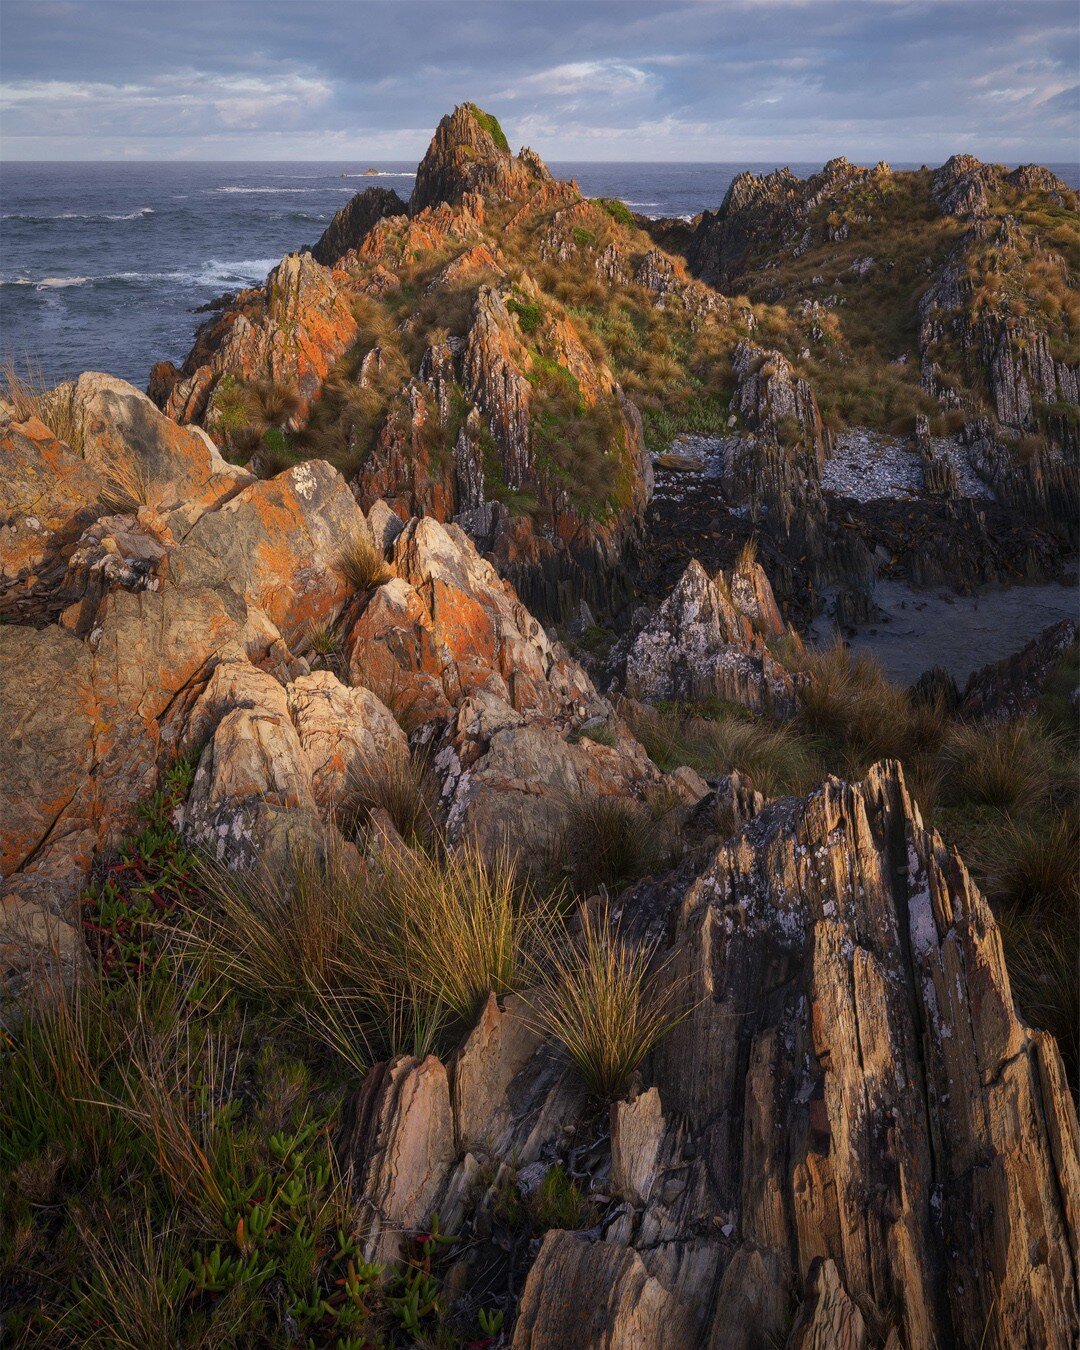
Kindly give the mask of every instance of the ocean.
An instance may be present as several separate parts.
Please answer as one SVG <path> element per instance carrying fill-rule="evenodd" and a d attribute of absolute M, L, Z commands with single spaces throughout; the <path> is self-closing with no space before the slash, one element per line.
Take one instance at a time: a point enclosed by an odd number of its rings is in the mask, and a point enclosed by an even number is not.
<path fill-rule="evenodd" d="M 88 369 L 103 370 L 144 388 L 150 367 L 161 358 L 181 362 L 203 317 L 195 311 L 222 293 L 259 283 L 285 253 L 315 242 L 333 215 L 354 193 L 374 184 L 394 188 L 405 198 L 412 189 L 415 163 L 374 161 L 366 163 L 6 163 L 0 166 L 0 355 L 34 366 L 51 383 Z M 641 215 L 687 217 L 719 206 L 733 177 L 742 170 L 765 173 L 777 166 L 764 163 L 550 163 L 556 176 L 576 179 L 586 195 L 619 197 Z M 1053 170 L 1074 187 L 1080 187 L 1080 166 L 1053 165 Z M 819 170 L 820 163 L 790 165 L 802 177 Z"/>

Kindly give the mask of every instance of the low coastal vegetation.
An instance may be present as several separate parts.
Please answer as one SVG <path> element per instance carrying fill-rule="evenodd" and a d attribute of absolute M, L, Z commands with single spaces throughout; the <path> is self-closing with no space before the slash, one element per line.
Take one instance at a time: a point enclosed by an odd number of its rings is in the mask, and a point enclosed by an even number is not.
<path fill-rule="evenodd" d="M 396 817 L 412 847 L 388 842 L 368 865 L 341 852 L 296 851 L 286 872 L 227 873 L 184 848 L 173 822 L 193 780 L 194 764 L 181 761 L 145 810 L 143 830 L 124 844 L 82 903 L 86 955 L 67 979 L 45 960 L 29 982 L 20 1022 L 5 1034 L 0 1125 L 4 1333 L 14 1344 L 162 1346 L 493 1344 L 506 1311 L 480 1303 L 452 1316 L 443 1278 L 468 1235 L 442 1232 L 435 1213 L 426 1230 L 404 1234 L 400 1261 L 388 1267 L 365 1258 L 343 1149 L 348 1101 L 370 1065 L 391 1054 L 447 1054 L 469 1029 L 488 994 L 539 986 L 538 1026 L 561 1043 L 590 1091 L 604 1099 L 623 1090 L 632 1071 L 680 1014 L 679 992 L 650 969 L 651 951 L 623 940 L 607 917 L 586 911 L 568 926 L 568 893 L 540 890 L 505 857 L 489 862 L 475 849 L 444 850 L 416 775 L 389 765 L 383 783 L 357 786 L 357 798 Z M 586 1225 L 592 1205 L 558 1164 L 526 1203 L 508 1179 L 502 1203 L 530 1233 Z"/>
<path fill-rule="evenodd" d="M 738 705 L 624 705 L 632 728 L 656 763 L 667 770 L 685 764 L 713 778 L 738 770 L 767 796 L 804 794 L 829 772 L 848 779 L 861 776 L 872 763 L 886 757 L 901 760 L 909 788 L 927 822 L 956 846 L 999 917 L 1017 1004 L 1031 1023 L 1051 1031 L 1059 1042 L 1074 1092 L 1080 1090 L 1080 1005 L 1076 973 L 1080 965 L 1080 938 L 1076 918 L 1080 903 L 1080 800 L 1075 773 L 1080 747 L 1068 692 L 1075 688 L 1077 665 L 1075 648 L 1063 657 L 1034 717 L 975 724 L 952 718 L 938 702 L 922 702 L 888 680 L 878 663 L 838 645 L 802 659 L 810 680 L 801 687 L 797 712 L 789 720 L 752 714 Z"/>

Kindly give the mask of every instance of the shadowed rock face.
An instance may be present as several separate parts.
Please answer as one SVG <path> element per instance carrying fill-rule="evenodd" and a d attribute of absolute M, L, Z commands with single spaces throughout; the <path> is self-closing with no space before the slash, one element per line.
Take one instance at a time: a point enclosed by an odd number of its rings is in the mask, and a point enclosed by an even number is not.
<path fill-rule="evenodd" d="M 372 187 L 358 194 L 336 213 L 321 237 L 311 250 L 312 258 L 325 266 L 331 266 L 349 251 L 359 247 L 376 221 L 385 217 L 405 214 L 408 206 L 392 189 Z"/>
<path fill-rule="evenodd" d="M 481 1234 L 496 1191 L 476 1184 L 511 1164 L 523 1178 L 561 1158 L 568 1138 L 600 1209 L 587 1233 L 548 1232 L 525 1280 L 511 1343 L 516 1347 L 723 1347 L 1018 1346 L 1071 1347 L 1079 1312 L 1076 1261 L 1080 1196 L 1076 1117 L 1054 1041 L 1017 1021 L 995 921 L 958 858 L 924 827 L 895 764 L 881 764 L 855 785 L 831 779 L 807 798 L 766 806 L 713 854 L 625 895 L 619 905 L 628 931 L 662 937 L 668 977 L 683 980 L 690 1012 L 644 1067 L 637 1086 L 602 1123 L 537 1028 L 526 999 L 491 1000 L 453 1061 L 399 1057 L 367 1078 L 348 1143 L 373 1217 L 368 1250 L 392 1255 L 394 1233 L 426 1204 L 449 1226 L 470 1218 Z"/>

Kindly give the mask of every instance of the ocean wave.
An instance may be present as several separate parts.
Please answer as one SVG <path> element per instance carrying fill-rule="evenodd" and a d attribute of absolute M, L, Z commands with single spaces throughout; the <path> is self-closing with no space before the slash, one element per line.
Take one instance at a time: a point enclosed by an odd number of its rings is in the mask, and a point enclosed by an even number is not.
<path fill-rule="evenodd" d="M 409 172 L 403 171 L 376 171 L 373 173 L 366 172 L 353 174 L 345 173 L 339 176 L 347 178 L 382 177 L 403 178 L 416 178 L 416 171 Z"/>
<path fill-rule="evenodd" d="M 88 213 L 66 212 L 49 215 L 13 212 L 1 214 L 0 218 L 7 220 L 15 220 L 27 223 L 43 224 L 55 221 L 78 220 L 96 223 L 133 221 L 156 213 L 154 208 L 146 207 L 129 213 L 114 214 L 104 213 Z"/>
<path fill-rule="evenodd" d="M 249 285 L 261 282 L 279 262 L 278 258 L 233 261 L 209 260 L 196 269 L 161 272 L 119 272 L 93 276 L 51 277 L 40 278 L 12 277 L 0 279 L 0 285 L 29 287 L 46 291 L 73 287 L 152 282 L 169 282 L 205 286 Z"/>
<path fill-rule="evenodd" d="M 652 201 L 648 202 L 639 202 L 626 200 L 624 204 L 629 207 L 634 208 L 642 208 L 660 206 L 659 202 Z"/>
<path fill-rule="evenodd" d="M 211 193 L 234 195 L 253 195 L 308 194 L 328 192 L 350 192 L 351 189 L 338 186 L 329 186 L 318 188 L 270 187 L 263 186 L 255 187 L 246 187 L 230 185 L 204 190 Z"/>

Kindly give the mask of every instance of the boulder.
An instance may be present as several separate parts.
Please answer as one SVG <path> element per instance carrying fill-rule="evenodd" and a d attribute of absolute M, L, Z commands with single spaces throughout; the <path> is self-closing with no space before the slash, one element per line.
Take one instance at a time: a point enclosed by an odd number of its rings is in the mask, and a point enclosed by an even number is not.
<path fill-rule="evenodd" d="M 366 527 L 364 518 L 340 474 L 325 462 L 314 460 L 297 465 L 270 480 L 254 482 L 218 509 L 203 516 L 188 533 L 185 548 L 173 555 L 173 572 L 190 584 L 228 584 L 251 605 L 259 607 L 286 635 L 299 634 L 307 625 L 336 617 L 352 591 L 340 569 L 342 552 Z"/>
<path fill-rule="evenodd" d="M 202 512 L 220 504 L 252 481 L 248 471 L 227 463 L 207 434 L 197 427 L 182 427 L 159 411 L 147 396 L 123 381 L 102 373 L 88 372 L 79 376 L 71 391 L 72 404 L 81 426 L 83 459 L 105 478 L 111 498 L 135 511 L 141 504 L 176 517 L 178 527 L 194 521 Z"/>
<path fill-rule="evenodd" d="M 0 451 L 5 469 L 0 481 L 0 610 L 18 612 L 19 605 L 37 591 L 48 590 L 63 574 L 66 554 L 82 532 L 102 511 L 107 486 L 105 475 L 53 435 L 47 426 L 35 417 L 16 422 L 10 412 L 0 412 Z"/>
<path fill-rule="evenodd" d="M 677 585 L 629 644 L 625 665 L 625 685 L 630 697 L 649 701 L 672 700 L 696 701 L 712 697 L 737 702 L 756 710 L 786 711 L 793 706 L 795 689 L 793 678 L 770 653 L 745 612 L 736 609 L 724 586 L 711 580 L 696 559 L 691 561 Z M 741 579 L 740 590 L 747 593 L 751 608 L 764 615 L 764 623 L 774 627 L 780 619 L 774 603 L 763 606 L 757 589 L 762 579 L 755 574 Z"/>
<path fill-rule="evenodd" d="M 408 740 L 389 710 L 373 693 L 363 687 L 351 688 L 344 685 L 330 672 L 318 671 L 289 683 L 287 691 L 288 710 L 310 769 L 313 798 L 325 817 L 341 801 L 355 775 L 408 756 Z"/>

